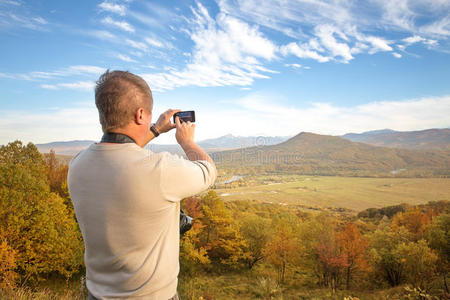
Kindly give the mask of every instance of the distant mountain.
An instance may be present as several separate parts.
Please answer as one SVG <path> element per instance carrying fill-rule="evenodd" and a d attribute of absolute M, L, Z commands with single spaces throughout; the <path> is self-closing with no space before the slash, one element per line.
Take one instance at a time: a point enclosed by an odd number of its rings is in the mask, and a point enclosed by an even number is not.
<path fill-rule="evenodd" d="M 49 153 L 53 149 L 56 154 L 72 156 L 85 149 L 90 145 L 96 141 L 89 140 L 77 140 L 73 141 L 55 142 L 43 144 L 36 144 L 36 146 L 41 153 Z"/>
<path fill-rule="evenodd" d="M 395 131 L 388 129 L 364 132 L 359 134 L 355 133 L 349 133 L 342 136 L 341 137 L 354 142 L 361 142 L 377 146 L 391 147 L 394 148 L 417 149 L 431 149 L 450 150 L 450 129 L 446 128 L 447 129 L 430 129 L 419 131 Z"/>
<path fill-rule="evenodd" d="M 309 174 L 362 176 L 385 175 L 431 176 L 450 175 L 450 151 L 431 151 L 398 149 L 383 147 L 378 147 L 362 143 L 353 142 L 340 137 L 303 132 L 278 145 L 251 147 L 243 149 L 217 152 L 212 154 L 215 161 L 223 167 L 230 167 L 245 172 L 250 168 L 275 172 L 291 172 Z"/>
<path fill-rule="evenodd" d="M 272 145 L 280 143 L 285 141 L 291 137 L 289 136 L 246 136 L 248 137 L 240 136 L 233 136 L 232 134 L 228 134 L 217 138 L 204 140 L 198 143 L 202 147 L 209 149 L 216 148 L 241 148 L 255 146 Z"/>
<path fill-rule="evenodd" d="M 276 136 L 272 137 L 256 136 L 250 136 L 246 137 L 240 136 L 234 136 L 230 134 L 216 138 L 204 140 L 197 143 L 208 152 L 241 148 L 258 145 L 273 145 L 287 140 L 289 137 Z M 37 144 L 36 146 L 41 153 L 49 153 L 52 148 L 56 154 L 67 155 L 75 155 L 79 152 L 87 148 L 90 144 L 95 143 L 95 141 L 85 140 L 83 141 L 54 142 L 45 144 Z M 177 154 L 184 155 L 184 152 L 178 144 L 157 144 L 151 143 L 146 147 L 155 152 L 161 152 L 166 151 Z"/>

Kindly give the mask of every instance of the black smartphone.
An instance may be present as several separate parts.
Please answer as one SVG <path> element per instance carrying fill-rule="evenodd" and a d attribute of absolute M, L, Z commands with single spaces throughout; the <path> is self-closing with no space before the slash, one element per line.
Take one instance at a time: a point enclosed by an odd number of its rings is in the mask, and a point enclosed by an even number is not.
<path fill-rule="evenodd" d="M 180 119 L 180 122 L 185 122 L 189 121 L 192 122 L 190 123 L 195 122 L 195 111 L 180 111 L 182 112 L 175 113 L 173 116 L 173 123 L 175 123 L 175 118 L 177 115 Z"/>

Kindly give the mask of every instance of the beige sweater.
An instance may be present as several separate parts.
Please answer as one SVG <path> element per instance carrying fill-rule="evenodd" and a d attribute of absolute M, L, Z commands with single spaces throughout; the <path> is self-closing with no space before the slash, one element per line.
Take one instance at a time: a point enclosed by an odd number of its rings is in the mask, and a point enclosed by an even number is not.
<path fill-rule="evenodd" d="M 181 199 L 202 192 L 213 184 L 217 176 L 212 165 L 206 161 L 189 161 L 177 155 L 166 153 L 154 153 L 149 150 L 143 149 L 133 143 L 125 144 L 93 144 L 73 158 L 70 164 L 68 176 L 68 187 L 85 245 L 86 285 L 91 294 L 100 299 L 130 298 L 135 299 L 168 299 L 176 294 L 177 288 L 177 278 L 179 271 L 179 215 Z"/>

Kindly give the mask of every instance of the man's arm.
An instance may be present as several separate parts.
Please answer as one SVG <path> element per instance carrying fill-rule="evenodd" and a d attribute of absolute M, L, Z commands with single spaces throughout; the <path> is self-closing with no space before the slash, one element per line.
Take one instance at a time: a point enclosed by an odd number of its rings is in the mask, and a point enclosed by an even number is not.
<path fill-rule="evenodd" d="M 213 167 L 216 174 L 217 174 L 217 170 L 214 162 L 208 154 L 197 145 L 194 141 L 194 135 L 195 125 L 194 123 L 186 122 L 181 123 L 177 115 L 175 118 L 175 125 L 177 129 L 176 134 L 176 138 L 178 143 L 179 143 L 189 160 L 193 161 L 200 160 L 204 160 L 210 163 Z"/>

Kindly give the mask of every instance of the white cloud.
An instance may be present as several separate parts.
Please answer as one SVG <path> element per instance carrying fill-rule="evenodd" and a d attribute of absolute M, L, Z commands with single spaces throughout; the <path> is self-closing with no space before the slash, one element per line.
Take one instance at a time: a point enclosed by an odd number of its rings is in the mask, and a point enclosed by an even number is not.
<path fill-rule="evenodd" d="M 42 84 L 41 87 L 45 89 L 55 90 L 58 89 L 62 88 L 87 91 L 91 91 L 95 88 L 95 83 L 92 81 L 77 81 L 79 82 L 68 83 L 48 84 Z"/>
<path fill-rule="evenodd" d="M 110 25 L 125 31 L 133 33 L 135 32 L 135 29 L 128 23 L 124 21 L 117 21 L 108 16 L 109 17 L 106 17 L 101 21 L 103 24 Z"/>
<path fill-rule="evenodd" d="M 265 136 L 294 135 L 304 131 L 332 135 L 341 135 L 349 132 L 374 130 L 384 128 L 405 131 L 433 128 L 446 128 L 450 126 L 448 117 L 450 113 L 450 96 L 430 97 L 400 101 L 379 101 L 353 106 L 340 106 L 327 103 L 314 103 L 305 107 L 297 107 L 293 105 L 277 104 L 271 95 L 254 93 L 243 98 L 231 101 L 218 113 L 214 109 L 199 105 L 194 107 L 198 116 L 198 120 L 196 128 L 196 141 L 221 136 L 229 133 L 242 136 L 259 135 Z M 10 142 L 16 139 L 38 143 L 65 140 L 82 140 L 86 139 L 97 140 L 101 137 L 101 129 L 98 119 L 98 114 L 93 101 L 80 106 L 43 112 L 15 111 L 0 110 L 0 144 Z M 175 143 L 174 130 L 162 136 L 155 142 L 164 143 Z M 155 108 L 154 119 L 164 110 Z M 292 120 L 302 120 L 297 122 Z"/>
<path fill-rule="evenodd" d="M 48 142 L 66 140 L 99 140 L 101 136 L 101 128 L 98 119 L 98 113 L 92 100 L 89 104 L 85 104 L 70 108 L 55 110 L 50 110 L 46 112 L 35 112 L 15 110 L 0 110 L 0 144 L 5 144 L 18 139 L 24 142 L 44 143 Z"/>
<path fill-rule="evenodd" d="M 286 45 L 285 45 L 280 48 L 281 53 L 286 56 L 291 54 L 296 56 L 300 58 L 311 59 L 317 60 L 317 61 L 322 63 L 330 61 L 330 57 L 323 56 L 317 52 L 311 49 L 312 47 L 308 44 L 304 43 L 300 45 L 296 43 L 290 43 Z"/>
<path fill-rule="evenodd" d="M 101 10 L 118 14 L 122 16 L 124 16 L 126 13 L 126 7 L 123 5 L 113 3 L 106 1 L 104 1 L 98 5 Z"/>
<path fill-rule="evenodd" d="M 0 77 L 15 79 L 35 81 L 39 80 L 52 79 L 77 75 L 86 76 L 99 75 L 107 69 L 101 67 L 89 65 L 74 65 L 57 70 L 53 71 L 34 71 L 27 73 L 22 74 L 18 73 L 14 73 L 10 74 L 0 73 Z"/>
<path fill-rule="evenodd" d="M 401 54 L 394 52 L 393 51 L 392 55 L 397 58 L 401 58 L 403 56 Z"/>
<path fill-rule="evenodd" d="M 116 36 L 109 32 L 104 30 L 92 30 L 90 31 L 83 31 L 83 33 L 103 40 L 112 40 L 116 38 Z"/>
<path fill-rule="evenodd" d="M 123 61 L 128 62 L 137 62 L 137 61 L 133 59 L 126 55 L 121 54 L 117 54 L 116 57 Z"/>
<path fill-rule="evenodd" d="M 224 110 L 219 114 L 203 112 L 204 116 L 210 114 L 214 117 L 204 120 L 205 124 L 221 124 L 231 117 L 234 121 L 229 128 L 224 129 L 212 126 L 204 136 L 212 137 L 227 133 L 223 131 L 229 130 L 228 133 L 244 135 L 293 135 L 303 131 L 325 134 L 339 135 L 355 131 L 355 124 L 358 124 L 358 131 L 365 131 L 383 128 L 388 128 L 396 130 L 418 130 L 430 128 L 445 128 L 450 125 L 448 117 L 450 113 L 450 96 L 436 97 L 430 97 L 400 101 L 380 101 L 347 107 L 339 106 L 326 103 L 314 103 L 308 107 L 299 108 L 292 105 L 281 105 L 276 103 L 270 95 L 253 94 L 236 101 L 239 107 L 234 110 Z M 292 120 L 301 120 L 301 122 L 292 122 Z M 214 135 L 215 130 L 220 131 Z M 270 128 L 266 124 L 271 124 Z M 200 126 L 196 127 L 200 130 Z"/>
<path fill-rule="evenodd" d="M 295 63 L 291 64 L 285 64 L 286 67 L 301 68 L 302 66 L 302 65 Z"/>
<path fill-rule="evenodd" d="M 181 86 L 220 86 L 235 85 L 244 86 L 252 84 L 255 78 L 268 78 L 267 73 L 274 72 L 262 66 L 262 61 L 270 61 L 276 58 L 277 46 L 262 34 L 256 26 L 251 26 L 239 20 L 220 13 L 214 20 L 199 2 L 196 8 L 191 8 L 195 18 L 190 21 L 190 37 L 194 43 L 193 51 L 189 62 L 184 69 L 173 69 L 165 73 L 154 73 L 142 74 L 153 89 L 158 91 L 171 89 Z M 146 39 L 148 44 L 154 41 Z"/>
<path fill-rule="evenodd" d="M 142 51 L 146 51 L 148 50 L 148 46 L 145 43 L 141 42 L 134 41 L 130 39 L 125 39 L 126 44 L 127 44 L 134 48 L 138 49 Z"/>
<path fill-rule="evenodd" d="M 369 36 L 365 37 L 364 36 L 364 40 L 368 42 L 372 45 L 372 47 L 369 51 L 369 54 L 373 54 L 380 51 L 392 51 L 393 49 L 389 44 L 390 42 L 383 39 L 379 37 Z"/>
<path fill-rule="evenodd" d="M 158 40 L 157 39 L 149 38 L 145 38 L 144 40 L 150 45 L 155 47 L 162 48 L 164 47 L 164 44 Z"/>

